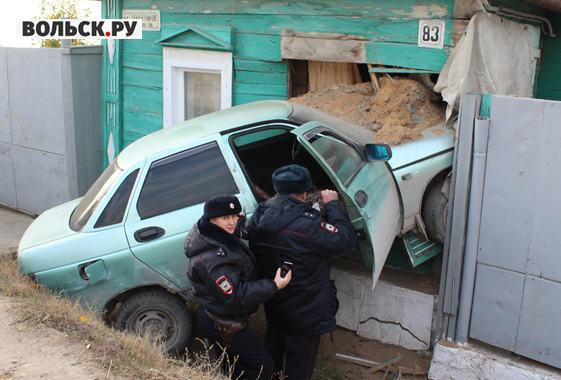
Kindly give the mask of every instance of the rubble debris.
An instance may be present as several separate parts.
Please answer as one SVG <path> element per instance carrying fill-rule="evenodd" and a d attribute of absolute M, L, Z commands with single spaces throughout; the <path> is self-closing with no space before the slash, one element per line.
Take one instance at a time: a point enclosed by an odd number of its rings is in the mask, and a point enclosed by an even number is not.
<path fill-rule="evenodd" d="M 388 77 L 379 77 L 381 89 L 376 94 L 371 82 L 366 82 L 353 85 L 339 85 L 320 91 L 310 92 L 300 96 L 288 99 L 289 101 L 311 107 L 375 132 L 374 143 L 384 143 L 393 146 L 423 138 L 422 131 L 427 128 L 444 122 L 445 112 L 445 105 L 437 95 L 418 81 L 404 77 L 397 76 L 388 79 Z"/>

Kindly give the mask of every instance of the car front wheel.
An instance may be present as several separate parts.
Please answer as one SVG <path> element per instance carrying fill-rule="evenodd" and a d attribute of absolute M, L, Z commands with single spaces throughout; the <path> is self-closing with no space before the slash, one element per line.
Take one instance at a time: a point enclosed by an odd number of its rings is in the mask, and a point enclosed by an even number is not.
<path fill-rule="evenodd" d="M 185 304 L 177 298 L 167 292 L 161 291 L 149 291 L 137 294 L 126 300 L 119 309 L 116 318 L 115 325 L 118 330 L 130 332 L 142 336 L 148 336 L 152 339 L 161 341 L 164 343 L 166 351 L 170 354 L 181 354 L 186 346 L 191 332 L 192 326 L 191 317 Z"/>
<path fill-rule="evenodd" d="M 444 183 L 444 179 L 436 182 L 428 191 L 422 207 L 422 218 L 425 224 L 427 234 L 432 240 L 444 245 L 444 243 L 446 224 L 446 218 L 448 197 L 441 191 Z"/>

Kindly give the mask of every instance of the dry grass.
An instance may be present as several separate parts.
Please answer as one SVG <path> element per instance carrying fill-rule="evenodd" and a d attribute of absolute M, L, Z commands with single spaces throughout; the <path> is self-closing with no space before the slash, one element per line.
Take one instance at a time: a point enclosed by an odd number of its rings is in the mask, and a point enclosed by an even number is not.
<path fill-rule="evenodd" d="M 231 374 L 219 374 L 219 361 L 211 362 L 206 354 L 183 360 L 169 358 L 156 344 L 145 339 L 111 329 L 94 312 L 84 309 L 78 304 L 58 296 L 43 288 L 38 288 L 28 279 L 19 275 L 16 261 L 9 255 L 0 256 L 0 293 L 17 301 L 15 309 L 17 319 L 29 326 L 42 324 L 67 334 L 72 341 L 88 343 L 89 347 L 90 359 L 112 374 L 123 378 L 146 379 L 173 379 L 222 380 L 229 379 Z"/>

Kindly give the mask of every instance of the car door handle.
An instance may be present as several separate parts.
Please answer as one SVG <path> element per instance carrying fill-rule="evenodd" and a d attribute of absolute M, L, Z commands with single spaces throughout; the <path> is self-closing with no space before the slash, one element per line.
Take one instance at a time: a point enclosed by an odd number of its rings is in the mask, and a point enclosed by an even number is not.
<path fill-rule="evenodd" d="M 150 226 L 152 227 L 148 227 L 138 230 L 134 233 L 134 237 L 137 242 L 147 242 L 158 238 L 164 235 L 166 231 L 162 228 L 155 226 Z"/>

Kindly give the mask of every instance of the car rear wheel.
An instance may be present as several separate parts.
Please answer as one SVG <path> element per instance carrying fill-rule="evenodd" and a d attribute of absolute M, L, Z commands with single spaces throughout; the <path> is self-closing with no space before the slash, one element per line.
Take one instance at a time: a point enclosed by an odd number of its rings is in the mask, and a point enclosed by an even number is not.
<path fill-rule="evenodd" d="M 126 331 L 143 336 L 148 336 L 154 340 L 158 340 L 163 342 L 166 350 L 169 354 L 181 354 L 186 346 L 191 332 L 192 326 L 191 317 L 189 311 L 184 303 L 169 293 L 161 291 L 149 291 L 134 295 L 122 304 L 117 314 L 115 324 L 116 328 L 122 331 Z"/>
<path fill-rule="evenodd" d="M 448 197 L 441 191 L 444 183 L 444 179 L 438 181 L 429 189 L 422 206 L 422 218 L 424 222 L 427 234 L 432 240 L 441 244 L 444 244 L 445 231 L 446 227 L 446 218 Z"/>

